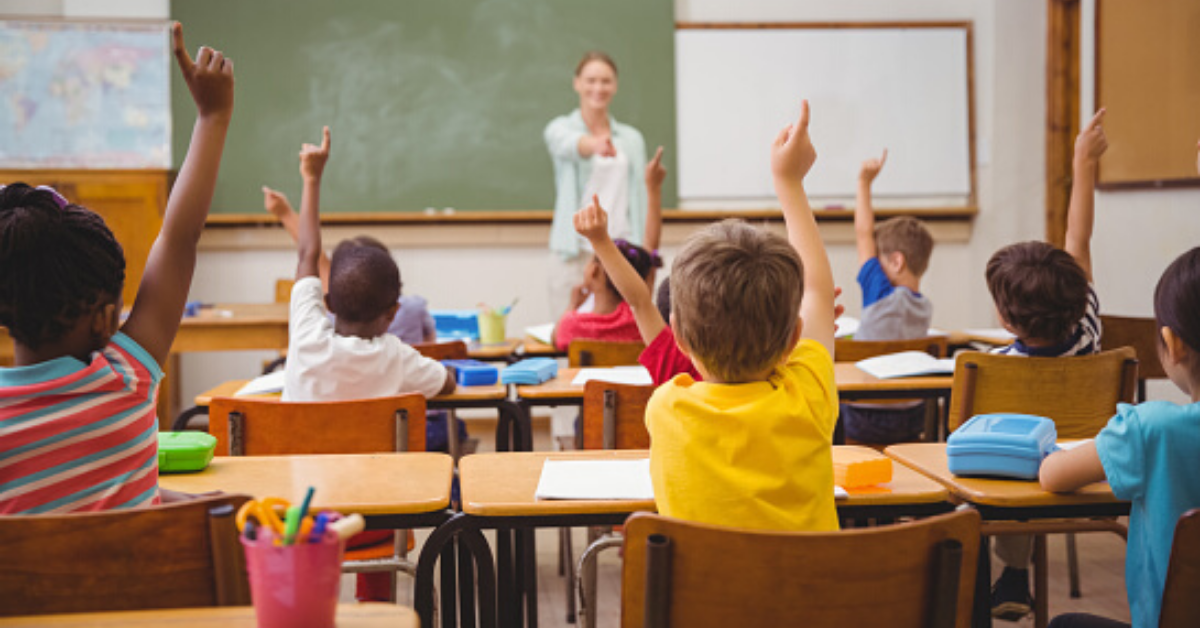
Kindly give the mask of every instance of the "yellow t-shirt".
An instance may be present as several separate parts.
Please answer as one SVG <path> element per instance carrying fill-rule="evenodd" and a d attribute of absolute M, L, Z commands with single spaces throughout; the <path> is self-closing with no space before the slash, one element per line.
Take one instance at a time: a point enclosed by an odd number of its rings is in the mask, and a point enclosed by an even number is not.
<path fill-rule="evenodd" d="M 779 366 L 767 381 L 742 384 L 718 384 L 694 381 L 690 375 L 679 375 L 655 391 L 646 410 L 646 423 L 651 437 L 650 466 L 657 507 L 663 515 L 697 522 L 757 529 L 826 531 L 839 529 L 834 501 L 831 441 L 839 407 L 830 352 L 813 339 L 800 340 L 785 365 Z"/>

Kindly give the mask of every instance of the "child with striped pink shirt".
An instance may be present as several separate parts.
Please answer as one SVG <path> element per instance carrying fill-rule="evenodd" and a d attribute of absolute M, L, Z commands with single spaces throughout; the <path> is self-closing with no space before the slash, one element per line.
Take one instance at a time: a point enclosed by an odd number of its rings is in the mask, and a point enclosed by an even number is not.
<path fill-rule="evenodd" d="M 184 48 L 181 25 L 172 26 L 174 54 L 198 111 L 191 144 L 167 205 L 160 234 L 151 249 L 136 300 L 125 323 L 121 323 L 125 260 L 122 249 L 99 215 L 64 198 L 54 190 L 17 183 L 0 188 L 0 321 L 13 337 L 15 366 L 0 369 L 0 515 L 92 511 L 138 507 L 159 502 L 155 400 L 166 360 L 178 328 L 193 275 L 197 246 L 211 202 L 233 105 L 233 63 L 219 52 L 203 46 L 194 61 Z"/>

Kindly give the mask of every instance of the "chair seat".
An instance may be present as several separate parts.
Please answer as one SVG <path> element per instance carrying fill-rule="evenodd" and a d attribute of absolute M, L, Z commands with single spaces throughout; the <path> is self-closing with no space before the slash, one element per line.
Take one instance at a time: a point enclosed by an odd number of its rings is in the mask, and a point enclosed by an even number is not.
<path fill-rule="evenodd" d="M 353 561 L 364 561 L 391 558 L 395 555 L 394 533 L 390 530 L 372 530 L 360 534 L 350 540 L 351 543 L 360 537 L 364 537 L 365 544 L 346 548 L 343 557 L 344 562 Z M 407 549 L 410 553 L 415 547 L 415 535 L 412 530 L 407 530 Z M 372 536 L 380 536 L 379 541 L 371 542 Z"/>

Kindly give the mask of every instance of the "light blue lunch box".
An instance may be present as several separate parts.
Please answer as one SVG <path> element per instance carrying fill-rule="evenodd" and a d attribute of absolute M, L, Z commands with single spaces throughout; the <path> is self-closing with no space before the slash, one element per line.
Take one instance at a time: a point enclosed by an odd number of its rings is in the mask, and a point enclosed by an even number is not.
<path fill-rule="evenodd" d="M 1054 422 L 1048 418 L 1031 415 L 1003 413 L 977 415 L 958 428 L 948 439 L 946 448 L 950 472 L 960 476 L 986 476 L 1032 480 L 1037 479 L 1041 461 L 1057 448 L 1057 436 Z"/>

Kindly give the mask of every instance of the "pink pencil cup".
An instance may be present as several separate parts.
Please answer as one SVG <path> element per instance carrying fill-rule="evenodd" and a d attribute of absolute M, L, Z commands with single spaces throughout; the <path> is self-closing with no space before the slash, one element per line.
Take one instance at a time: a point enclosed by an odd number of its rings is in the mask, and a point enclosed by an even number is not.
<path fill-rule="evenodd" d="M 289 546 L 275 546 L 271 534 L 261 534 L 256 542 L 240 537 L 246 556 L 252 598 L 259 628 L 334 628 L 341 576 L 342 544 L 332 532 L 328 532 L 319 543 L 299 543 Z"/>

